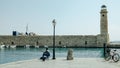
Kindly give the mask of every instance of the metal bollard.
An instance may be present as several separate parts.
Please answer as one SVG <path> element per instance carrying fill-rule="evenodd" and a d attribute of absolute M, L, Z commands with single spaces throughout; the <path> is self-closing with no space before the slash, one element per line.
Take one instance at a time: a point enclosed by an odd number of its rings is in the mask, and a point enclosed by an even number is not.
<path fill-rule="evenodd" d="M 103 54 L 105 58 L 106 50 L 106 43 L 103 44 L 104 50 L 104 54 Z"/>

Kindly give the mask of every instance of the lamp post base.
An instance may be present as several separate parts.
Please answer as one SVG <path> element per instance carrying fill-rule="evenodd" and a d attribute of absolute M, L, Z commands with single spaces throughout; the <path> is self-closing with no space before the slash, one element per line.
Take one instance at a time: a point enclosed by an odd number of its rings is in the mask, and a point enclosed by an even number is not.
<path fill-rule="evenodd" d="M 52 58 L 53 60 L 56 59 L 55 56 L 55 46 L 53 46 L 53 57 Z"/>
<path fill-rule="evenodd" d="M 52 58 L 54 60 L 57 58 Z"/>

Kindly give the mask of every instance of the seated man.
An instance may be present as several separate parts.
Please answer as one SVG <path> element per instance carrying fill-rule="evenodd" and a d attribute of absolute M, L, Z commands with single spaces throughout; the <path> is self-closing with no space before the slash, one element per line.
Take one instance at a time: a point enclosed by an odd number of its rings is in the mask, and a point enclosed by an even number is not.
<path fill-rule="evenodd" d="M 40 59 L 42 59 L 44 62 L 46 58 L 47 60 L 50 56 L 50 52 L 49 54 L 48 48 L 46 48 L 46 51 L 45 51 Z"/>

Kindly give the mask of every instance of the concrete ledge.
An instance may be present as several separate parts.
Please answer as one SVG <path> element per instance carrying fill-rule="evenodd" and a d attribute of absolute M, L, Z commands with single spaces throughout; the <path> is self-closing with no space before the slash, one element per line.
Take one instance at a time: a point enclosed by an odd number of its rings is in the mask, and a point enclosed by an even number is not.
<path fill-rule="evenodd" d="M 52 59 L 44 61 L 44 63 L 42 60 L 36 59 L 22 61 L 14 62 L 5 64 L 1 64 L 0 67 L 1 68 L 119 68 L 120 66 L 120 61 L 117 63 L 112 62 L 114 61 L 105 61 L 104 59 L 100 58 L 76 58 L 73 60 L 67 60 L 64 58 L 56 58 L 56 60 L 52 60 Z"/>

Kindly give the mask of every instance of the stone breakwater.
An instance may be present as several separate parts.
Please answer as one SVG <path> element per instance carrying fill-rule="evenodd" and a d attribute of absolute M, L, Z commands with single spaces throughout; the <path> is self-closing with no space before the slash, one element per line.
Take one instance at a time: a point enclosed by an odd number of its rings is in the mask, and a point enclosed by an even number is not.
<path fill-rule="evenodd" d="M 104 43 L 107 43 L 106 37 L 103 35 L 84 35 L 86 36 L 82 35 L 60 35 L 62 36 L 58 35 L 57 34 L 55 41 L 56 48 L 57 47 L 102 47 Z M 53 36 L 0 36 L 0 44 L 3 45 L 1 44 L 8 45 L 20 45 L 18 46 L 22 45 L 20 46 L 25 45 L 30 45 L 39 46 L 43 47 L 41 46 L 46 46 L 46 45 L 50 47 L 51 46 L 53 45 Z"/>

